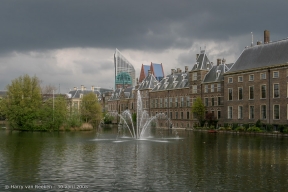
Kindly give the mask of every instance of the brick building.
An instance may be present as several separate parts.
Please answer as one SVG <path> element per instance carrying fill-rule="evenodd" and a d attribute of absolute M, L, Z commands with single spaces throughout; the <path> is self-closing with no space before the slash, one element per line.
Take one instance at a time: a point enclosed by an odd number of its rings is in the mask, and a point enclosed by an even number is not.
<path fill-rule="evenodd" d="M 161 113 L 166 114 L 166 119 L 159 119 L 159 127 L 170 127 L 170 123 L 167 119 L 169 117 L 174 127 L 192 127 L 198 123 L 191 113 L 191 106 L 196 98 L 200 97 L 206 107 L 206 112 L 214 114 L 214 117 L 218 119 L 218 125 L 222 127 L 224 123 L 248 124 L 255 124 L 258 119 L 267 124 L 273 124 L 276 129 L 279 124 L 288 124 L 288 39 L 286 39 L 274 42 L 270 42 L 269 31 L 264 31 L 264 45 L 257 41 L 257 45 L 245 48 L 235 63 L 231 64 L 226 64 L 225 59 L 217 59 L 217 64 L 215 65 L 209 60 L 205 50 L 201 50 L 196 56 L 196 63 L 192 64 L 192 68 L 189 72 L 187 65 L 183 73 L 179 68 L 176 70 L 172 69 L 171 74 L 166 76 L 159 82 L 150 71 L 143 81 L 135 87 L 129 96 L 129 100 L 131 107 L 127 107 L 127 94 L 120 97 L 112 99 L 118 94 L 116 90 L 109 101 L 112 105 L 109 109 L 113 110 L 117 109 L 120 112 L 126 109 L 135 110 L 136 94 L 136 90 L 140 90 L 143 101 L 143 107 L 151 116 Z"/>
<path fill-rule="evenodd" d="M 150 93 L 150 115 L 155 115 L 163 113 L 167 116 L 163 119 L 160 118 L 159 123 L 159 127 L 170 127 L 172 122 L 173 127 L 187 127 L 187 128 L 191 126 L 190 119 L 191 118 L 190 111 L 191 110 L 190 106 L 189 87 L 189 83 L 188 79 L 189 77 L 188 68 L 186 65 L 184 73 L 179 68 L 176 70 L 172 69 L 170 75 L 168 75 L 160 81 Z M 171 122 L 168 121 L 168 117 L 170 118 Z"/>
<path fill-rule="evenodd" d="M 288 66 L 288 39 L 274 42 L 270 42 L 269 32 L 265 31 L 264 34 L 264 44 L 258 42 L 257 45 L 246 48 L 232 67 L 228 72 L 224 74 L 224 105 L 226 109 L 224 111 L 225 122 L 242 124 L 247 123 L 254 123 L 259 119 L 264 123 L 277 125 L 282 124 L 288 124 L 288 115 Z"/>

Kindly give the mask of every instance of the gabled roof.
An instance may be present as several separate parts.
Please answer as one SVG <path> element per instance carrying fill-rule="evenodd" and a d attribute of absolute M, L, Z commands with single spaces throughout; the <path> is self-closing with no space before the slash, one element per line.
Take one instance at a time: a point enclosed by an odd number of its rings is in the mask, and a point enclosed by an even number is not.
<path fill-rule="evenodd" d="M 123 88 L 119 88 L 117 89 L 113 92 L 111 96 L 108 100 L 118 100 L 120 96 L 122 89 Z"/>
<path fill-rule="evenodd" d="M 212 68 L 213 64 L 214 63 L 211 63 L 207 56 L 205 52 L 205 50 L 201 50 L 200 54 L 197 59 L 196 61 L 196 65 L 195 63 L 191 71 L 202 70 L 210 70 Z"/>
<path fill-rule="evenodd" d="M 69 91 L 69 93 L 71 96 L 71 98 L 80 98 L 80 95 L 83 95 L 93 92 L 92 90 L 83 90 L 83 92 L 80 88 L 80 90 L 75 90 Z M 94 90 L 94 93 L 97 95 L 98 99 L 100 95 L 101 97 L 101 92 L 97 90 Z"/>
<path fill-rule="evenodd" d="M 148 65 L 143 65 L 142 63 L 142 65 L 139 78 L 139 82 L 142 82 L 144 78 L 148 75 L 148 70 L 150 70 L 150 66 Z"/>
<path fill-rule="evenodd" d="M 138 89 L 140 90 L 147 89 L 153 89 L 158 82 L 156 78 L 155 78 L 153 74 L 149 74 L 149 75 L 145 77 L 145 78 L 141 83 Z"/>
<path fill-rule="evenodd" d="M 230 69 L 226 66 L 231 64 L 221 64 L 218 66 L 213 66 L 210 71 L 206 74 L 204 78 L 203 83 L 214 82 L 219 82 L 223 80 L 224 78 L 223 79 L 223 74 L 229 70 Z"/>
<path fill-rule="evenodd" d="M 111 96 L 108 100 L 110 101 L 115 100 L 117 100 L 124 96 L 125 99 L 129 99 L 134 97 L 133 91 L 134 89 L 134 87 L 130 87 L 123 89 L 124 88 L 119 88 L 114 91 Z"/>
<path fill-rule="evenodd" d="M 160 81 L 164 78 L 164 72 L 163 68 L 162 63 L 160 64 L 152 63 L 151 61 L 151 70 L 157 80 Z"/>
<path fill-rule="evenodd" d="M 189 73 L 187 72 L 183 72 L 179 73 L 176 73 L 168 75 L 164 78 L 156 85 L 152 91 L 154 92 L 156 91 L 169 90 L 174 89 L 189 88 L 189 80 L 188 82 L 189 77 Z"/>
<path fill-rule="evenodd" d="M 134 87 L 129 87 L 127 88 L 126 88 L 122 91 L 124 91 L 125 98 L 130 99 L 128 98 L 133 98 L 134 95 L 133 94 Z"/>
<path fill-rule="evenodd" d="M 242 53 L 238 59 L 229 71 L 229 72 L 233 72 L 246 70 L 256 68 L 266 67 L 276 65 L 283 64 L 287 64 L 288 60 L 288 39 L 287 39 L 279 41 L 265 44 L 257 45 L 244 49 Z"/>
<path fill-rule="evenodd" d="M 158 81 L 161 81 L 164 77 L 164 71 L 162 63 L 161 64 L 153 63 L 152 64 L 152 61 L 150 66 L 148 65 L 143 65 L 143 63 L 141 69 L 139 79 L 140 84 L 142 82 L 144 78 L 148 76 L 148 71 L 150 70 L 151 72 Z"/>

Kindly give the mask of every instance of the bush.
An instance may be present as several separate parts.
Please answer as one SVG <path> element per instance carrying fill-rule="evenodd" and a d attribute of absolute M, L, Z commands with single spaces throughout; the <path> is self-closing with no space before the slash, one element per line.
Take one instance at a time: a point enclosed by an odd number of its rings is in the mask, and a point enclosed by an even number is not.
<path fill-rule="evenodd" d="M 259 127 L 253 126 L 249 128 L 248 127 L 247 131 L 252 132 L 261 132 L 261 129 Z"/>
<path fill-rule="evenodd" d="M 284 129 L 283 128 L 283 133 L 287 134 L 288 132 L 288 127 L 286 125 Z"/>
<path fill-rule="evenodd" d="M 234 130 L 237 131 L 242 132 L 246 130 L 243 126 L 239 126 L 241 127 L 238 127 Z"/>
<path fill-rule="evenodd" d="M 232 130 L 234 130 L 238 127 L 238 123 L 233 123 L 232 126 Z"/>

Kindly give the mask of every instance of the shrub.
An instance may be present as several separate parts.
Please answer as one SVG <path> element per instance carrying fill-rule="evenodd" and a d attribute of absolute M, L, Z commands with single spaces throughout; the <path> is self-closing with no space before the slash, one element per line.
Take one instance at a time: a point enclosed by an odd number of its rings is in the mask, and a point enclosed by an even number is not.
<path fill-rule="evenodd" d="M 241 127 L 238 127 L 234 130 L 237 131 L 242 132 L 246 130 L 243 126 L 239 126 Z"/>
<path fill-rule="evenodd" d="M 249 128 L 248 127 L 247 131 L 252 132 L 261 132 L 261 129 L 259 127 L 253 126 Z"/>

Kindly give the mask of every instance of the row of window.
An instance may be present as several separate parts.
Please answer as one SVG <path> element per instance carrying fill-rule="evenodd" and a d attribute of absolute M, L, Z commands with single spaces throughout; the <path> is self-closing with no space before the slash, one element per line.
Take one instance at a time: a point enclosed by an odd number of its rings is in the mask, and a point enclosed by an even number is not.
<path fill-rule="evenodd" d="M 279 71 L 273 71 L 273 78 L 279 78 Z M 260 73 L 260 78 L 261 80 L 266 79 L 266 73 Z M 250 74 L 249 77 L 249 81 L 254 81 L 254 74 Z M 238 82 L 243 82 L 243 76 L 238 76 Z M 233 77 L 228 77 L 228 83 L 233 83 Z M 288 74 L 288 69 L 287 72 Z"/>
<path fill-rule="evenodd" d="M 190 98 L 188 95 L 185 100 L 185 97 L 181 97 L 169 98 L 169 102 L 168 103 L 168 98 L 162 98 L 152 99 L 150 100 L 151 108 L 157 108 L 178 107 L 190 107 Z"/>
<path fill-rule="evenodd" d="M 168 118 L 173 119 L 190 119 L 190 112 L 187 111 L 186 114 L 185 118 L 184 116 L 185 112 L 175 112 L 170 111 L 169 113 L 170 113 Z M 158 112 L 153 113 L 152 111 L 151 115 L 153 116 L 158 114 Z M 166 117 L 167 116 L 167 112 L 165 112 Z M 173 114 L 174 113 L 174 116 Z"/>
<path fill-rule="evenodd" d="M 280 88 L 279 83 L 275 83 L 274 85 L 273 83 L 273 98 L 279 98 L 280 96 Z M 264 85 L 260 85 L 260 99 L 266 99 L 267 95 L 267 87 L 264 83 Z M 254 86 L 249 86 L 249 94 L 248 96 L 249 100 L 253 100 L 254 98 L 254 92 L 255 94 Z M 243 100 L 243 87 L 238 87 L 238 100 Z M 228 100 L 231 101 L 233 100 L 233 88 L 228 88 Z M 287 85 L 287 97 L 288 95 L 288 83 Z"/>
<path fill-rule="evenodd" d="M 274 106 L 273 104 L 273 119 L 275 120 L 279 120 L 280 118 L 280 106 L 279 104 L 275 104 Z M 265 120 L 267 117 L 267 106 L 265 105 L 261 105 L 260 108 L 260 118 L 261 120 Z M 255 106 L 251 105 L 248 110 L 249 112 L 249 119 L 254 119 L 259 117 L 255 117 Z M 238 106 L 238 119 L 243 119 L 243 106 Z M 233 108 L 232 106 L 228 106 L 228 119 L 233 119 Z M 288 110 L 288 104 L 287 106 L 287 112 Z M 287 118 L 288 120 L 288 115 Z"/>
<path fill-rule="evenodd" d="M 217 91 L 217 92 L 221 92 L 221 83 L 219 83 L 217 84 L 217 88 L 216 89 L 216 86 L 213 85 L 215 84 L 211 84 L 210 87 L 210 92 L 215 92 L 216 90 L 217 89 Z M 198 90 L 198 86 L 196 85 L 192 85 L 192 92 L 193 94 L 197 94 Z M 209 87 L 209 85 L 205 85 L 204 88 L 204 93 L 208 93 Z"/>
<path fill-rule="evenodd" d="M 217 92 L 221 92 L 221 83 L 220 83 L 216 84 L 216 86 L 213 85 L 215 84 L 211 84 L 210 87 L 210 92 L 215 92 L 216 91 L 216 87 L 217 85 Z M 208 93 L 209 91 L 209 85 L 205 85 L 204 88 L 204 93 Z"/>
<path fill-rule="evenodd" d="M 211 100 L 211 106 L 218 106 L 223 105 L 223 97 L 214 97 L 216 98 L 212 97 Z M 210 107 L 209 102 L 209 98 L 204 98 L 204 106 L 208 107 L 209 105 Z"/>

